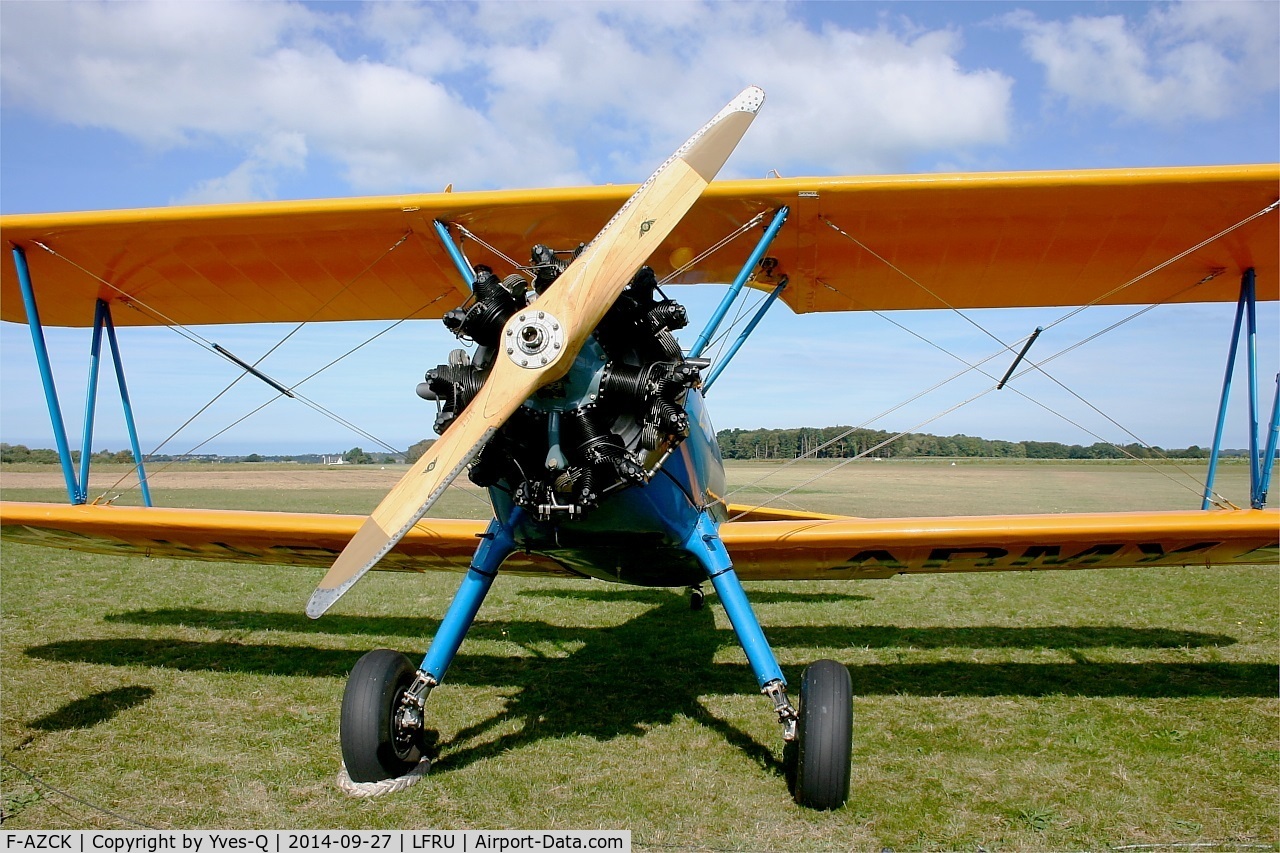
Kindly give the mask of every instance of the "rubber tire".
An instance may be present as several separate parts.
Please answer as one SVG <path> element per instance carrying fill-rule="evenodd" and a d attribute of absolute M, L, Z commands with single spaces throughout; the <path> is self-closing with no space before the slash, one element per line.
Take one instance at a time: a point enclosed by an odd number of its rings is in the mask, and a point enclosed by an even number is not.
<path fill-rule="evenodd" d="M 400 697 L 416 677 L 416 670 L 407 657 L 393 650 L 379 649 L 363 654 L 353 669 L 346 685 L 341 709 L 340 736 L 342 755 L 349 776 L 353 782 L 375 782 L 404 775 L 418 765 L 422 757 L 421 743 L 415 742 L 408 750 L 398 751 L 395 743 L 392 725 L 394 711 Z"/>
<path fill-rule="evenodd" d="M 800 691 L 797 741 L 784 749 L 785 770 L 789 788 L 798 805 L 818 810 L 834 810 L 844 805 L 848 798 L 851 772 L 853 711 L 851 678 L 847 668 L 836 661 L 820 660 L 808 667 L 803 674 Z"/>

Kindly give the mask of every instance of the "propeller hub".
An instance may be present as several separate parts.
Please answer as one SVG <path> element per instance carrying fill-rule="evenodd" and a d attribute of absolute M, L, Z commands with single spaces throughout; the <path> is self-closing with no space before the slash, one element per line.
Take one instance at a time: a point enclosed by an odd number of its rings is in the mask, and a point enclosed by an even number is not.
<path fill-rule="evenodd" d="M 552 315 L 544 311 L 527 310 L 518 314 L 505 331 L 503 345 L 506 354 L 518 366 L 535 369 L 545 366 L 557 358 L 564 346 L 564 333 L 562 324 Z"/>

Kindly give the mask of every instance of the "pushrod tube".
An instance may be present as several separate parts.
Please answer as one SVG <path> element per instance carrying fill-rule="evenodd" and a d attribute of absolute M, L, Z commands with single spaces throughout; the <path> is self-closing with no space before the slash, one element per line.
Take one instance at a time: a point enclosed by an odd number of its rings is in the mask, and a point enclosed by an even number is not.
<path fill-rule="evenodd" d="M 22 247 L 13 245 L 12 252 L 41 380 L 70 503 L 74 505 L 83 504 L 85 500 L 84 494 L 77 482 L 70 451 L 64 422 L 49 359 L 47 347 L 39 314 L 25 253 Z"/>

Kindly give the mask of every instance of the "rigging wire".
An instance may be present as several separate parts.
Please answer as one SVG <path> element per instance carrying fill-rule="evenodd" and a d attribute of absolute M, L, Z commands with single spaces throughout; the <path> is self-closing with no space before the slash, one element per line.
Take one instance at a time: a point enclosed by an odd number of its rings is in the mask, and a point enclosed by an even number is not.
<path fill-rule="evenodd" d="M 533 268 L 528 264 L 523 264 L 516 261 L 499 249 L 474 233 L 458 222 L 450 222 L 453 226 L 457 228 L 464 238 L 473 240 L 486 249 L 512 268 L 520 270 L 528 270 Z"/>
<path fill-rule="evenodd" d="M 957 308 L 933 290 L 883 256 L 878 253 L 824 216 L 821 219 L 831 228 L 849 240 L 902 277 L 930 295 L 949 310 L 959 316 L 968 323 L 1007 350 L 1013 352 L 1013 347 L 1017 344 L 1007 344 L 1002 340 L 963 311 Z M 834 288 L 828 288 L 838 293 Z"/>
<path fill-rule="evenodd" d="M 225 349 L 203 337 L 186 325 L 174 319 L 41 241 L 32 241 L 40 248 L 86 274 L 92 279 L 121 294 L 123 304 L 160 321 L 166 327 L 188 340 L 240 367 L 244 371 L 159 444 L 136 463 L 134 471 L 147 460 L 151 458 L 237 384 L 245 376 L 252 373 L 264 377 L 255 368 L 310 322 L 386 257 L 406 242 L 414 231 L 408 230 L 319 305 L 306 319 L 300 322 L 265 353 L 248 366 Z M 310 401 L 300 397 L 304 403 L 323 414 L 388 448 L 388 444 L 368 434 Z M 273 387 L 281 388 L 280 384 L 268 381 Z M 213 439 L 206 439 L 199 447 Z"/>
<path fill-rule="evenodd" d="M 750 508 L 744 510 L 729 518 L 728 521 L 735 521 L 786 497 L 796 491 L 805 487 L 866 456 L 978 399 L 994 390 L 994 386 L 958 403 L 894 435 L 863 451 L 836 464 Z M 726 499 L 746 488 L 754 486 L 768 477 L 799 462 L 802 457 L 789 460 L 777 469 L 749 484 L 738 488 L 726 495 Z M 846 437 L 858 428 L 851 428 L 841 435 Z M 830 441 L 821 446 L 829 446 Z M 817 452 L 815 448 L 810 454 Z"/>
<path fill-rule="evenodd" d="M 1046 331 L 1078 315 L 1088 307 L 1092 307 L 1221 238 L 1280 207 L 1280 201 L 1276 201 L 1248 216 L 1104 293 L 1082 306 L 1078 306 L 1042 328 Z M 923 290 L 1010 351 L 1014 345 L 1005 344 L 939 295 L 828 219 L 823 222 Z M 1020 378 L 1032 369 L 1042 373 L 1045 377 L 1143 446 L 1167 460 L 1164 454 L 1055 377 L 1042 368 L 1051 358 L 1037 362 L 1027 359 L 1028 367 L 1015 376 Z M 1169 301 L 1221 275 L 1222 269 L 1210 273 L 1192 285 L 1176 292 L 1065 350 L 1056 354 L 1055 358 L 1083 345 L 1161 304 Z M 1063 414 L 1056 412 L 1015 389 L 1020 396 L 1078 426 Z M 1086 429 L 1084 431 L 1135 459 L 1133 454 L 1113 442 L 1107 441 Z M 921 336 L 910 333 L 963 363 L 962 359 Z M 1195 476 L 1178 465 L 1178 470 L 1195 481 Z M 911 331 L 897 322 L 893 323 L 905 331 Z M 874 313 L 886 319 L 879 311 Z M 834 292 L 840 292 L 828 286 Z M 1161 472 L 1168 478 L 1167 472 Z"/>
<path fill-rule="evenodd" d="M 179 322 L 168 315 L 43 242 L 36 240 L 33 244 L 84 273 L 99 283 L 120 294 L 122 303 L 134 310 L 158 320 L 164 326 L 190 341 L 241 367 L 228 352 L 193 330 L 189 325 Z M 278 342 L 251 364 L 256 367 L 337 299 L 382 260 L 406 241 L 414 233 L 410 229 L 350 279 L 312 312 L 308 318 L 300 322 Z"/>
<path fill-rule="evenodd" d="M 707 348 L 716 348 L 716 353 L 711 359 L 714 364 L 722 355 L 729 338 L 740 323 L 744 321 L 748 315 L 753 315 L 759 307 L 768 296 L 767 294 L 758 294 L 758 298 L 748 306 L 745 300 L 739 300 L 735 316 L 728 325 L 707 343 Z"/>
<path fill-rule="evenodd" d="M 136 474 L 143 464 L 157 453 L 226 394 L 248 374 L 266 377 L 256 370 L 257 366 L 287 342 L 386 257 L 406 242 L 414 232 L 408 230 L 351 278 L 251 364 L 242 361 L 220 346 L 94 272 L 42 242 L 34 241 L 37 246 L 121 295 L 123 304 L 153 318 L 185 339 L 237 365 L 243 371 L 148 453 L 96 500 L 100 500 L 118 487 L 125 479 Z M 197 444 L 183 455 L 189 455 L 281 397 L 293 397 L 317 412 L 393 453 L 401 452 L 390 444 L 296 391 L 297 387 L 425 309 L 441 298 L 441 294 L 402 319 L 397 321 L 289 388 L 266 378 L 268 384 L 280 391 L 278 395 Z M 155 473 L 160 472 L 172 465 L 172 460 Z"/>
<path fill-rule="evenodd" d="M 1078 307 L 1044 328 L 1048 329 L 1063 322 L 1119 292 L 1139 282 L 1174 263 L 1186 257 L 1257 219 L 1280 208 L 1280 199 L 1208 238 L 1103 294 L 1087 304 Z M 1215 273 L 1197 283 L 1202 283 L 1219 274 Z"/>
<path fill-rule="evenodd" d="M 658 286 L 669 284 L 679 276 L 696 266 L 762 222 L 768 211 L 763 211 L 724 237 L 660 280 Z M 471 239 L 514 269 L 527 271 L 535 269 L 535 267 L 517 262 L 504 252 L 460 223 L 452 222 L 464 239 Z"/>
<path fill-rule="evenodd" d="M 762 222 L 768 212 L 762 211 L 750 220 L 731 232 L 716 243 L 706 249 L 659 281 L 659 285 L 669 284 L 676 278 L 699 264 L 752 229 Z"/>
<path fill-rule="evenodd" d="M 38 776 L 24 769 L 6 757 L 0 757 L 0 762 L 16 771 L 34 783 L 68 800 L 73 801 L 101 814 L 106 815 L 122 823 L 145 829 L 159 829 L 161 828 L 144 823 L 88 801 L 62 790 L 48 783 Z M 54 808 L 75 820 L 76 818 L 56 805 L 51 803 Z"/>
<path fill-rule="evenodd" d="M 441 294 L 418 308 L 408 316 L 392 323 L 289 387 L 296 398 L 324 413 L 328 411 L 296 391 L 299 387 L 342 361 L 359 350 L 421 313 L 445 295 Z M 178 456 L 189 456 L 205 445 L 224 434 L 286 395 L 279 393 Z M 328 413 L 333 419 L 382 446 L 392 453 L 402 452 L 333 413 Z M 138 469 L 136 465 L 132 472 L 128 472 L 96 499 L 101 499 L 114 490 Z M 167 462 L 152 474 L 162 473 L 180 460 L 176 459 Z M 480 499 L 468 490 L 462 491 Z M 117 495 L 109 500 L 116 500 Z"/>
<path fill-rule="evenodd" d="M 1009 346 L 982 327 L 962 312 L 950 305 L 938 295 L 892 263 L 875 252 L 834 223 L 824 218 L 829 227 L 846 237 L 903 276 L 932 295 L 949 308 L 1000 344 L 1005 349 L 990 356 L 902 403 L 865 422 L 862 427 L 852 427 L 835 438 L 809 451 L 805 456 L 811 456 L 868 424 L 944 385 L 1006 351 L 1012 351 L 1013 347 L 1027 339 L 1026 337 Z M 1104 329 L 1038 362 L 1027 360 L 1028 366 L 1013 378 L 1018 378 L 1033 370 L 1038 371 L 1116 426 L 1145 447 L 1165 457 L 1157 450 L 1060 382 L 1043 369 L 1043 365 L 1088 343 L 1164 303 L 1216 277 L 1222 271 L 1215 271 L 1187 287 L 1173 293 L 1158 302 L 1151 304 Z M 1047 330 L 1079 314 L 1084 310 L 1137 283 L 1260 217 L 1280 208 L 1280 201 L 1276 201 L 1210 237 L 1179 253 L 1120 285 L 1104 293 L 1083 306 L 1079 306 L 1043 327 Z M 1022 392 L 1014 389 L 1021 396 L 1049 411 L 1129 456 L 1150 465 L 1148 461 L 1142 460 L 1127 449 L 1101 438 L 1064 415 L 1032 399 Z M 817 475 L 801 485 L 806 485 L 883 446 L 888 442 L 882 443 Z M 963 363 L 968 364 L 965 360 L 894 321 L 890 322 Z M 801 486 L 795 486 L 754 508 L 761 508 L 788 495 Z M 941 413 L 946 414 L 996 389 L 993 387 Z M 778 471 L 773 471 L 737 489 L 730 495 L 758 484 Z M 1222 496 L 1215 493 L 1215 504 L 1235 506 Z M 782 470 L 806 457 L 802 456 L 790 461 L 776 470 Z M 937 419 L 942 415 L 937 415 L 912 428 L 917 429 Z M 912 431 L 908 430 L 893 437 L 890 441 L 894 441 Z M 1175 480 L 1182 487 L 1189 488 L 1185 483 Z M 1160 472 L 1165 476 L 1174 479 L 1166 472 Z M 1191 475 L 1179 467 L 1181 472 Z M 979 371 L 991 378 L 985 371 Z M 734 517 L 740 518 L 745 512 Z M 877 316 L 885 316 L 877 311 Z M 827 285 L 834 292 L 839 292 Z M 845 297 L 853 301 L 853 297 Z"/>
<path fill-rule="evenodd" d="M 1157 454 L 1160 458 L 1174 466 L 1176 470 L 1201 487 L 1195 475 L 1171 459 L 1156 447 L 1139 436 L 1043 369 L 1043 365 L 1090 342 L 1199 286 L 1216 275 L 1211 275 L 1168 296 L 1163 301 L 1150 304 L 1077 343 L 1014 375 L 1013 379 L 1020 378 L 1035 369 L 1066 392 L 1142 446 Z M 1067 423 L 1134 460 L 1142 463 L 1181 487 L 1200 495 L 1203 488 L 1192 489 L 1146 459 L 1139 457 L 1127 448 L 1105 438 L 1059 411 L 1036 399 L 1005 381 L 997 385 L 997 391 L 1003 386 L 1029 402 L 1067 422 Z M 885 320 L 965 364 L 967 361 L 874 309 L 869 309 Z M 991 379 L 996 378 L 980 368 L 979 372 Z M 1215 493 L 1216 500 L 1230 502 Z"/>
<path fill-rule="evenodd" d="M 753 481 L 732 491 L 726 497 L 756 486 L 775 474 L 806 458 L 811 457 L 855 432 L 964 375 L 975 370 L 994 380 L 981 366 L 1004 352 L 999 351 L 976 363 L 972 364 L 888 317 L 883 318 L 912 335 L 950 355 L 968 366 L 963 370 L 885 411 L 865 421 L 859 426 L 849 428 L 836 436 Z M 816 475 L 807 481 L 782 492 L 750 509 L 736 515 L 734 519 L 784 498 L 795 490 L 822 478 L 844 466 L 881 448 L 996 390 L 997 384 L 935 415 Z M 1181 487 L 1201 496 L 1201 489 L 1194 489 L 1122 446 L 1109 441 L 1063 414 L 1032 398 L 1016 388 L 1006 385 L 1021 397 L 1055 415 L 1101 442 L 1109 445 L 1134 460 L 1140 462 Z M 1163 303 L 1156 303 L 1147 306 L 1083 340 L 1045 358 L 1042 363 L 1047 363 L 1133 320 Z M 1215 492 L 1213 498 L 1217 505 L 1235 507 L 1229 500 Z M 1167 297 L 1166 302 L 1203 282 L 1198 282 Z M 1145 447 L 1153 449 L 1130 431 L 1128 434 Z M 1018 378 L 1036 368 L 1028 367 L 1013 378 Z M 1194 475 L 1177 465 L 1179 471 L 1194 479 Z"/>

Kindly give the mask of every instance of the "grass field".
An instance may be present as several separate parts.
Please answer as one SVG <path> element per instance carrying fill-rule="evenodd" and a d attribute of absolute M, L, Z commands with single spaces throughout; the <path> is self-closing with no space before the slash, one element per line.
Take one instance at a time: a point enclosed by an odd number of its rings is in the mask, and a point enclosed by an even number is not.
<path fill-rule="evenodd" d="M 1025 849 L 1275 849 L 1280 840 L 1280 580 L 1276 566 L 912 577 L 880 581 L 749 585 L 749 594 L 791 681 L 815 658 L 832 657 L 850 666 L 855 686 L 855 761 L 850 803 L 837 813 L 810 813 L 789 802 L 781 773 L 779 730 L 718 605 L 691 613 L 681 592 L 500 577 L 447 680 L 427 705 L 441 755 L 427 779 L 404 793 L 367 801 L 349 800 L 336 789 L 338 712 L 346 673 L 364 651 L 386 645 L 419 656 L 456 586 L 456 575 L 372 575 L 317 623 L 301 614 L 320 571 L 100 557 L 5 544 L 0 582 L 0 741 L 4 828 L 339 828 L 624 828 L 637 849 L 800 850 Z M 873 516 L 1196 507 L 1195 469 L 1083 463 L 1005 464 L 959 461 L 856 463 L 787 497 L 805 508 Z M 360 512 L 369 510 L 400 472 L 238 467 L 238 479 L 202 466 L 165 472 L 154 484 L 158 504 Z M 742 464 L 728 468 L 742 504 L 805 482 L 816 467 Z M 5 498 L 61 500 L 56 477 L 26 469 L 0 472 Z M 1244 466 L 1226 466 L 1219 489 L 1240 504 L 1247 490 Z M 477 496 L 458 492 L 441 512 L 483 516 Z"/>

